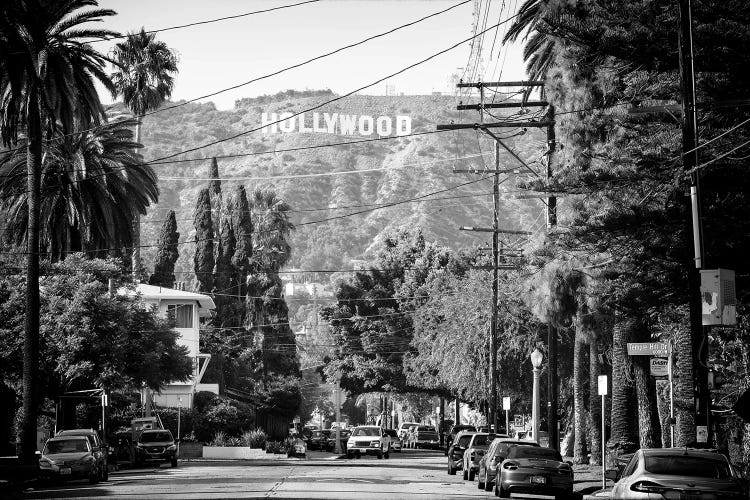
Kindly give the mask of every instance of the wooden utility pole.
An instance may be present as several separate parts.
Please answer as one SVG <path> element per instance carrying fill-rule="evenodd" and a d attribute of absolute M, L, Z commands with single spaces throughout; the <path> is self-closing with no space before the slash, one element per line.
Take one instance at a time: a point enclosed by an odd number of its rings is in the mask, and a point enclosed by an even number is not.
<path fill-rule="evenodd" d="M 480 105 L 458 105 L 458 110 L 475 110 L 479 112 L 480 123 L 438 125 L 437 130 L 479 129 L 495 140 L 495 164 L 494 171 L 454 170 L 455 173 L 464 172 L 480 174 L 493 173 L 493 228 L 460 228 L 464 230 L 493 232 L 492 245 L 492 306 L 489 342 L 490 351 L 487 423 L 494 426 L 496 432 L 500 427 L 499 414 L 497 407 L 497 382 L 498 378 L 497 361 L 498 286 L 498 270 L 503 269 L 516 269 L 512 266 L 499 266 L 499 233 L 524 234 L 531 234 L 525 231 L 504 230 L 499 228 L 499 175 L 513 170 L 500 171 L 500 150 L 501 146 L 532 173 L 536 175 L 535 171 L 530 167 L 496 135 L 489 129 L 496 128 L 537 127 L 552 128 L 554 135 L 554 121 L 527 121 L 515 122 L 505 121 L 484 123 L 484 110 L 491 108 L 532 107 L 543 107 L 549 104 L 543 101 L 527 101 L 519 103 L 484 103 L 485 87 L 542 87 L 543 81 L 517 81 L 515 82 L 496 82 L 458 83 L 457 88 L 478 88 L 480 95 Z"/>
<path fill-rule="evenodd" d="M 708 349 L 701 349 L 707 340 L 701 317 L 700 278 L 699 271 L 704 265 L 704 254 L 701 218 L 700 177 L 699 172 L 694 170 L 698 164 L 697 111 L 696 102 L 694 60 L 692 33 L 692 11 L 691 0 L 679 0 L 680 16 L 680 62 L 683 116 L 682 133 L 683 164 L 686 171 L 690 172 L 689 190 L 690 194 L 691 221 L 687 229 L 693 233 L 694 265 L 689 265 L 688 273 L 690 329 L 691 333 L 695 418 L 695 426 L 705 426 L 708 433 L 708 443 L 712 441 L 710 418 L 707 359 Z"/>

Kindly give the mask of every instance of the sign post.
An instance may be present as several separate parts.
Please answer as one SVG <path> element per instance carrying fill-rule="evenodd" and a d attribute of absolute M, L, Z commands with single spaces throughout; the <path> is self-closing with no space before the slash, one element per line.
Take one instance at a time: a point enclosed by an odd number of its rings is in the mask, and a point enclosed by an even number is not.
<path fill-rule="evenodd" d="M 606 488 L 606 478 L 605 474 L 606 470 L 606 439 L 605 416 L 605 398 L 607 394 L 608 384 L 608 379 L 607 375 L 598 375 L 598 393 L 601 397 L 601 423 L 602 427 L 601 432 L 602 458 L 602 489 Z"/>
<path fill-rule="evenodd" d="M 503 397 L 503 409 L 505 410 L 506 424 L 506 434 L 510 435 L 509 415 L 510 405 L 510 397 Z"/>

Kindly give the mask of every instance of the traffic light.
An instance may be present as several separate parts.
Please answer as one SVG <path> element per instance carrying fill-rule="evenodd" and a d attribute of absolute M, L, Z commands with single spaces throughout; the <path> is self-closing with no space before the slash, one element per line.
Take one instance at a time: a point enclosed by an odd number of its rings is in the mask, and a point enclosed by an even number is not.
<path fill-rule="evenodd" d="M 726 377 L 718 373 L 713 370 L 709 370 L 708 375 L 708 390 L 717 390 L 721 388 L 727 381 Z"/>

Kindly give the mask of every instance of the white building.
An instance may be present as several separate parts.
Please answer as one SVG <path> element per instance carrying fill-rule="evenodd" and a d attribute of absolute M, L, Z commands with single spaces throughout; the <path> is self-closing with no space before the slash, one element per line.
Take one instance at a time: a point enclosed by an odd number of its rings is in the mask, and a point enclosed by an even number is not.
<path fill-rule="evenodd" d="M 188 355 L 194 361 L 194 368 L 192 376 L 187 381 L 170 383 L 163 388 L 160 393 L 152 395 L 154 403 L 161 407 L 175 407 L 192 408 L 194 393 L 201 391 L 207 391 L 219 394 L 218 384 L 205 384 L 200 383 L 210 360 L 210 354 L 203 354 L 199 352 L 199 336 L 200 318 L 210 317 L 215 305 L 211 297 L 202 294 L 144 284 L 137 284 L 137 290 L 147 307 L 155 306 L 159 315 L 165 317 L 172 315 L 175 320 L 175 329 L 179 333 L 178 344 L 184 346 L 188 349 Z"/>

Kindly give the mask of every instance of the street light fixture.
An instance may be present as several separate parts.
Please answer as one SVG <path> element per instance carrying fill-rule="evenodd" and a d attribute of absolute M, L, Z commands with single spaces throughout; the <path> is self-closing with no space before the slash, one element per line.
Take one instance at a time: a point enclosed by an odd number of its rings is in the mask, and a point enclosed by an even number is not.
<path fill-rule="evenodd" d="M 533 369 L 533 382 L 532 405 L 532 438 L 539 443 L 539 426 L 540 404 L 539 385 L 540 369 L 543 358 L 542 352 L 536 349 L 530 354 L 530 358 Z"/>

